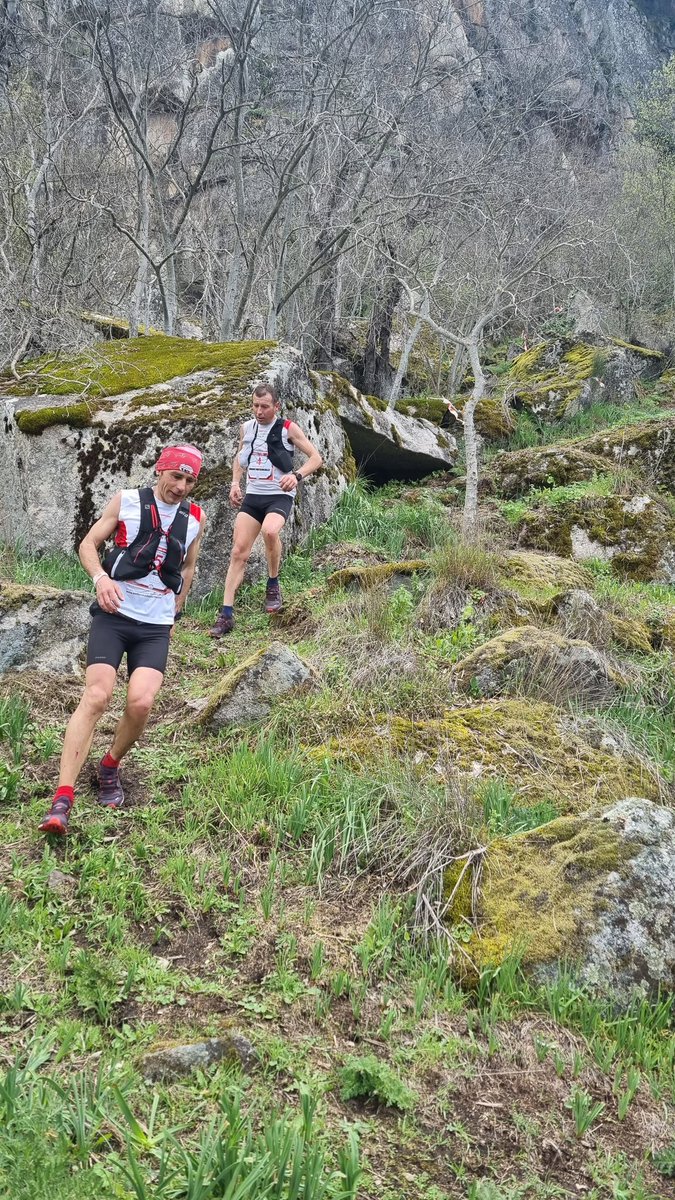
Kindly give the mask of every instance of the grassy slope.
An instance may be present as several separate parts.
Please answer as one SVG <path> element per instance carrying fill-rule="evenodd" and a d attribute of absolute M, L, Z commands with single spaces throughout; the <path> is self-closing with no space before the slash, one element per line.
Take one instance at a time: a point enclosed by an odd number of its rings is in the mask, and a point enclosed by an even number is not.
<path fill-rule="evenodd" d="M 245 1168 L 239 1196 L 336 1197 L 500 1200 L 575 1195 L 641 1200 L 675 1194 L 666 1171 L 675 1169 L 672 1013 L 669 1004 L 644 1004 L 627 1017 L 613 1015 L 566 980 L 538 992 L 525 982 L 514 959 L 469 990 L 456 983 L 466 929 L 453 928 L 454 948 L 414 936 L 414 884 L 435 832 L 460 851 L 555 814 L 551 805 L 529 813 L 498 776 L 481 793 L 456 780 L 420 778 L 411 754 L 363 775 L 307 751 L 391 711 L 407 717 L 433 717 L 452 700 L 445 682 L 450 664 L 492 632 L 479 616 L 494 564 L 473 554 L 465 575 L 472 597 L 454 631 L 425 630 L 417 624 L 428 583 L 420 576 L 388 595 L 305 594 L 322 581 L 308 551 L 291 559 L 283 571 L 287 598 L 298 606 L 295 624 L 278 632 L 319 669 L 322 683 L 311 695 L 279 705 L 265 726 L 209 737 L 192 725 L 186 701 L 205 694 L 227 669 L 270 638 L 259 586 L 244 592 L 233 637 L 215 646 L 205 635 L 216 605 L 194 605 L 176 635 L 167 685 L 144 741 L 124 765 L 131 806 L 115 816 L 96 809 L 86 770 L 68 842 L 49 845 L 34 832 L 56 770 L 61 731 L 79 691 L 72 681 L 53 689 L 46 712 L 43 687 L 26 677 L 14 685 L 31 711 L 6 696 L 0 704 L 2 881 L 0 1038 L 6 1075 L 0 1086 L 0 1196 L 193 1198 L 233 1195 L 217 1185 L 219 1145 Z M 436 573 L 448 565 L 446 510 L 417 491 L 409 504 L 384 491 L 372 501 L 356 489 L 317 542 L 358 541 L 383 558 L 437 555 Z M 141 1053 L 156 1043 L 214 1035 L 233 1026 L 247 1033 L 260 1053 L 251 1077 L 228 1065 L 171 1085 L 145 1085 L 139 1071 Z M 672 770 L 673 694 L 663 658 L 655 657 L 638 704 L 615 718 L 628 723 L 641 704 L 651 753 Z M 285 1148 L 308 1180 L 304 1191 L 271 1182 Z M 96 735 L 95 751 L 104 750 L 122 703 L 122 689 Z M 663 611 L 669 599 L 643 585 L 634 591 L 644 608 Z M 72 877 L 59 894 L 47 882 L 56 867 Z M 362 1175 L 356 1182 L 355 1141 L 359 1140 Z M 35 577 L 41 566 L 18 564 Z"/>

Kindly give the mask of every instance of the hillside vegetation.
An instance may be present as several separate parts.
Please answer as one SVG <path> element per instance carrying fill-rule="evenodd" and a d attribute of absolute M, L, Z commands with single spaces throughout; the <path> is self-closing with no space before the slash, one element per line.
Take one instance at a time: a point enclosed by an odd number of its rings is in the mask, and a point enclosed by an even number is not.
<path fill-rule="evenodd" d="M 448 476 L 374 491 L 352 484 L 331 520 L 282 569 L 287 606 L 270 630 L 259 585 L 244 589 L 234 634 L 218 645 L 206 637 L 219 597 L 192 604 L 174 639 L 168 679 L 144 740 L 123 766 L 131 804 L 116 816 L 98 809 L 85 771 L 68 842 L 46 845 L 35 829 L 54 779 L 63 728 L 81 684 L 24 673 L 4 680 L 0 691 L 2 919 L 0 1193 L 16 1200 L 87 1197 L 166 1200 L 230 1197 L 511 1200 L 576 1195 L 644 1200 L 675 1194 L 673 996 L 641 996 L 619 1005 L 582 985 L 572 959 L 546 978 L 530 969 L 560 945 L 537 919 L 535 860 L 526 841 L 539 827 L 551 846 L 559 825 L 633 794 L 671 807 L 675 774 L 675 603 L 671 587 L 594 559 L 582 564 L 517 544 L 526 513 L 651 492 L 667 513 L 673 504 L 635 464 L 630 480 L 611 464 L 584 480 L 499 496 L 508 445 L 481 511 L 483 535 L 465 546 L 454 533 L 462 489 Z M 199 707 L 233 669 L 273 639 L 292 647 L 312 668 L 305 690 L 274 702 L 269 718 L 210 734 L 199 721 Z M 178 1079 L 146 1080 L 145 1053 L 211 1038 L 225 1039 L 226 1057 Z M 501 932 L 489 864 L 518 862 L 533 895 L 527 926 Z M 556 938 L 574 908 L 593 899 L 593 880 L 614 851 L 581 835 L 577 875 L 560 893 Z M 73 560 L 5 555 L 6 576 L 74 588 L 86 582 Z M 554 655 L 581 638 L 607 666 L 600 688 L 580 688 Z M 565 596 L 586 592 L 595 606 L 585 631 L 570 628 Z M 95 751 L 102 751 L 121 709 L 122 688 L 96 734 Z M 508 673 L 515 641 L 522 652 L 524 634 L 536 657 Z M 670 400 L 653 393 L 653 420 L 668 420 Z"/>

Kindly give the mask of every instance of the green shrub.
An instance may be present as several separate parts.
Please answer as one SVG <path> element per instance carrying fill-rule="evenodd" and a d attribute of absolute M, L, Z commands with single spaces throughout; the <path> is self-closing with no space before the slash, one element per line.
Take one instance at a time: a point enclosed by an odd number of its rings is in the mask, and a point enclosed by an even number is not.
<path fill-rule="evenodd" d="M 409 1089 L 390 1066 L 373 1055 L 362 1056 L 349 1056 L 340 1073 L 340 1095 L 343 1100 L 361 1098 L 374 1100 L 379 1104 L 405 1111 L 409 1110 L 414 1105 L 416 1097 L 413 1091 Z"/>

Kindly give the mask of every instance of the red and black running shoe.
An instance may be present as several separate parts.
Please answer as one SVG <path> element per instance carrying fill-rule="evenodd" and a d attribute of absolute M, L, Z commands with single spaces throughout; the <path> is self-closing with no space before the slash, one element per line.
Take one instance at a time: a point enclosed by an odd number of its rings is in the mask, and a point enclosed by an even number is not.
<path fill-rule="evenodd" d="M 63 836 L 67 832 L 69 817 L 72 806 L 68 796 L 56 794 L 48 813 L 39 825 L 39 830 L 45 832 Z"/>
<path fill-rule="evenodd" d="M 266 588 L 265 601 L 265 611 L 268 613 L 274 613 L 278 612 L 282 609 L 283 603 L 281 591 L 279 583 L 268 583 Z"/>
<path fill-rule="evenodd" d="M 98 801 L 102 806 L 114 809 L 121 807 L 124 803 L 124 794 L 119 775 L 118 767 L 108 767 L 103 765 L 103 760 L 98 764 Z"/>

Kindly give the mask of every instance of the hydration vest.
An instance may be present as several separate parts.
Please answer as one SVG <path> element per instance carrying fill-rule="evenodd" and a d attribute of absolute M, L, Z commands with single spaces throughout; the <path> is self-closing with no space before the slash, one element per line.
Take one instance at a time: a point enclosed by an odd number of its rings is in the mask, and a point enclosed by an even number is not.
<path fill-rule="evenodd" d="M 267 435 L 267 453 L 271 463 L 284 474 L 291 472 L 293 467 L 293 454 L 283 445 L 282 432 L 289 429 L 291 422 L 278 416 Z M 255 422 L 250 452 L 248 456 L 247 467 L 251 460 L 254 450 L 255 441 L 259 430 L 259 423 Z"/>
<path fill-rule="evenodd" d="M 139 531 L 133 542 L 126 548 L 116 546 L 104 556 L 103 567 L 112 579 L 123 580 L 140 579 L 155 570 L 166 587 L 178 595 L 182 589 L 184 581 L 180 569 L 185 558 L 190 505 L 188 501 L 182 501 L 167 534 L 167 550 L 163 561 L 158 568 L 155 561 L 163 531 L 159 513 L 152 488 L 139 488 L 140 516 Z"/>

